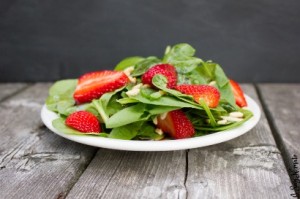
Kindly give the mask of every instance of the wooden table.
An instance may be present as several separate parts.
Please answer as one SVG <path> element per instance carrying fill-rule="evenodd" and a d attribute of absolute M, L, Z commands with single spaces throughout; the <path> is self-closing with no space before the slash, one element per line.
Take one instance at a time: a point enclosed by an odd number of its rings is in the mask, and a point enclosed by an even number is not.
<path fill-rule="evenodd" d="M 49 131 L 42 123 L 40 117 L 40 109 L 47 95 L 48 88 L 51 84 L 43 83 L 31 84 L 16 83 L 12 84 L 0 84 L 0 199 L 18 198 L 53 199 L 60 198 L 110 198 L 124 199 L 133 198 L 189 198 L 193 199 L 202 198 L 293 198 L 292 182 L 296 182 L 296 174 L 299 169 L 296 157 L 300 159 L 300 84 L 260 84 L 256 85 L 248 84 L 243 85 L 244 91 L 262 105 L 263 112 L 260 122 L 253 130 L 233 140 L 213 146 L 188 150 L 164 152 L 135 152 L 111 150 L 87 146 L 70 141 L 60 137 Z M 295 164 L 298 168 L 294 168 Z"/>

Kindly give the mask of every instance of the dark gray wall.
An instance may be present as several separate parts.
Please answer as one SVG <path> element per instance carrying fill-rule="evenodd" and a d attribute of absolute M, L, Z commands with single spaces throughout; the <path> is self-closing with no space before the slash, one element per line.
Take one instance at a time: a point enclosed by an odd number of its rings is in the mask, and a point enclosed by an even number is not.
<path fill-rule="evenodd" d="M 221 64 L 229 76 L 239 81 L 246 82 L 300 82 L 298 75 L 300 71 L 300 0 L 214 0 L 162 0 L 158 1 L 126 0 L 51 0 L 44 1 L 36 0 L 1 0 L 0 8 L 0 81 L 46 81 L 74 77 L 89 71 L 103 69 L 111 69 L 123 57 L 135 55 L 161 55 L 166 45 L 182 42 L 187 42 L 196 47 L 198 56 L 204 59 L 211 59 Z"/>

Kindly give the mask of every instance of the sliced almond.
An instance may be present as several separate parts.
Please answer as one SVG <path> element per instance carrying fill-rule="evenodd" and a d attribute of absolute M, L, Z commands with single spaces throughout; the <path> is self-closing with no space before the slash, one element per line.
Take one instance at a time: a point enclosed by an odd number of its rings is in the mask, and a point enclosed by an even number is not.
<path fill-rule="evenodd" d="M 230 114 L 229 112 L 229 116 L 239 118 L 243 118 L 244 114 L 241 112 L 231 112 Z"/>
<path fill-rule="evenodd" d="M 156 131 L 155 132 L 160 135 L 163 135 L 163 131 L 159 128 L 158 128 L 154 130 Z"/>
<path fill-rule="evenodd" d="M 230 122 L 239 122 L 243 120 L 244 119 L 234 117 L 226 116 L 221 116 L 222 119 L 225 119 Z"/>
<path fill-rule="evenodd" d="M 228 123 L 229 122 L 225 119 L 221 120 L 220 119 L 217 123 L 217 124 L 222 125 L 224 125 Z"/>
<path fill-rule="evenodd" d="M 160 115 L 160 119 L 163 120 L 167 117 L 168 112 L 166 112 Z"/>

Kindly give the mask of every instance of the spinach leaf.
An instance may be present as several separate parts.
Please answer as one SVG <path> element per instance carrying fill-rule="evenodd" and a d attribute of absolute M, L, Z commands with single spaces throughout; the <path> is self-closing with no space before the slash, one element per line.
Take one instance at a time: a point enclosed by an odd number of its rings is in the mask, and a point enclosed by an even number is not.
<path fill-rule="evenodd" d="M 202 60 L 196 57 L 193 57 L 195 53 L 195 49 L 191 46 L 189 44 L 183 43 L 182 44 L 178 44 L 174 46 L 169 50 L 166 50 L 166 53 L 163 58 L 163 63 L 169 63 L 175 66 L 178 73 L 185 74 L 190 72 L 196 68 L 202 61 Z"/>
<path fill-rule="evenodd" d="M 119 111 L 123 108 L 121 104 L 117 102 L 118 96 L 119 98 L 118 93 L 124 89 L 126 87 L 123 87 L 116 90 L 102 95 L 99 100 L 93 100 L 92 103 L 95 109 L 97 110 L 101 117 L 102 122 L 106 123 L 109 118 L 109 116 Z"/>
<path fill-rule="evenodd" d="M 161 60 L 156 57 L 150 56 L 152 57 L 147 57 L 147 58 L 141 61 L 136 64 L 134 70 L 131 74 L 133 76 L 139 76 L 143 74 L 150 68 L 154 65 L 155 65 L 161 62 Z"/>
<path fill-rule="evenodd" d="M 49 90 L 49 95 L 52 96 L 72 96 L 77 84 L 77 79 L 67 79 L 69 80 L 64 80 L 58 81 L 53 84 Z"/>
<path fill-rule="evenodd" d="M 141 127 L 137 135 L 137 138 L 144 140 L 146 139 L 149 140 L 160 140 L 164 138 L 164 135 L 160 135 L 155 132 L 155 127 L 153 125 L 146 122 L 141 126 Z"/>
<path fill-rule="evenodd" d="M 137 56 L 133 56 L 135 57 L 129 57 L 124 59 L 120 62 L 117 65 L 114 70 L 121 71 L 131 66 L 133 66 L 145 59 L 145 58 Z"/>
<path fill-rule="evenodd" d="M 118 100 L 120 97 L 118 93 L 124 89 L 126 87 L 123 87 L 111 92 L 103 94 L 99 100 L 102 104 L 105 112 L 108 114 L 106 115 L 111 115 L 117 112 L 123 108 L 121 104 L 117 102 L 117 98 Z"/>
<path fill-rule="evenodd" d="M 172 96 L 163 95 L 163 96 L 158 99 L 152 99 L 152 100 L 145 97 L 140 94 L 135 96 L 130 97 L 130 98 L 138 101 L 145 104 L 149 104 L 163 106 L 175 107 L 182 108 L 193 108 L 202 110 L 202 107 L 199 105 L 195 105 L 182 101 L 179 99 Z M 119 100 L 119 102 L 123 102 L 121 101 Z"/>
<path fill-rule="evenodd" d="M 128 107 L 125 108 L 116 113 L 109 118 L 105 123 L 107 128 L 114 128 L 122 126 L 139 121 L 143 121 L 147 119 L 148 119 L 148 115 L 145 115 L 145 109 L 146 105 L 141 103 L 138 103 L 138 104 Z"/>
<path fill-rule="evenodd" d="M 76 110 L 74 98 L 73 100 L 73 94 L 77 84 L 77 80 L 75 79 L 70 79 L 68 80 L 64 80 L 58 81 L 53 84 L 49 90 L 49 95 L 46 101 L 47 108 L 52 111 L 59 113 L 66 116 L 70 114 Z"/>
<path fill-rule="evenodd" d="M 179 107 L 167 106 L 162 106 L 152 105 L 148 104 L 146 107 L 146 111 L 151 115 L 156 115 L 165 113 L 171 111 L 175 110 L 180 109 Z"/>
<path fill-rule="evenodd" d="M 139 130 L 140 130 L 142 124 L 141 122 L 137 122 L 135 123 L 129 124 L 121 126 L 114 128 L 113 128 L 108 137 L 110 138 L 126 140 L 130 140 L 137 136 Z"/>

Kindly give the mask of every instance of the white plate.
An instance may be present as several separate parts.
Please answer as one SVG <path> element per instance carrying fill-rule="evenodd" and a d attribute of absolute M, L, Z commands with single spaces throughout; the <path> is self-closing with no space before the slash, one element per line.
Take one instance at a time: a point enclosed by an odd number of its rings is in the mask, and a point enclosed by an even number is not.
<path fill-rule="evenodd" d="M 122 140 L 107 138 L 92 136 L 81 136 L 65 134 L 55 129 L 52 125 L 52 121 L 58 117 L 57 114 L 47 109 L 45 104 L 41 111 L 41 117 L 44 124 L 52 131 L 58 135 L 70 140 L 80 143 L 93 146 L 98 147 L 121 150 L 138 151 L 167 151 L 187 149 L 202 147 L 220 143 L 233 139 L 247 132 L 253 128 L 258 122 L 260 118 L 261 112 L 259 107 L 255 101 L 246 95 L 246 99 L 248 103 L 248 108 L 252 111 L 254 116 L 246 122 L 239 126 L 233 129 L 214 133 L 207 135 L 199 137 L 183 139 L 175 140 L 149 141 L 127 140 Z"/>

